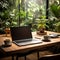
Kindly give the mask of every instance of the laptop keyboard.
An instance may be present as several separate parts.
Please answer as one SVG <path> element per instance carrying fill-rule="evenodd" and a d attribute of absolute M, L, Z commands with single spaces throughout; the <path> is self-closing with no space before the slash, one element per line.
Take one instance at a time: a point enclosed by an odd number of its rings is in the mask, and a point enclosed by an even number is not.
<path fill-rule="evenodd" d="M 15 42 L 15 43 L 20 46 L 24 45 L 28 45 L 40 43 L 43 41 L 36 39 L 34 39 L 32 40 L 31 38 L 28 42 L 27 40 L 22 42 L 21 41 L 17 42 L 19 41 Z"/>

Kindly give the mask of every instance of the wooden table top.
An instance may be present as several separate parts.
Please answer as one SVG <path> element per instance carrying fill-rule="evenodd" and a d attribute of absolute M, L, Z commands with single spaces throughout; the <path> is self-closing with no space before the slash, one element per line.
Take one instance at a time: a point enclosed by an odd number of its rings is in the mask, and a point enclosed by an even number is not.
<path fill-rule="evenodd" d="M 36 44 L 29 45 L 23 46 L 17 46 L 16 44 L 12 43 L 13 44 L 9 47 L 3 47 L 1 48 L 3 52 L 8 53 L 13 53 L 26 51 L 36 49 L 44 48 L 45 46 L 49 46 L 55 43 L 56 43 L 60 42 L 60 37 L 56 38 L 52 38 L 50 40 L 52 41 L 48 42 L 44 42 Z M 12 42 L 11 36 L 7 36 L 7 37 L 4 35 L 0 35 L 0 47 L 2 45 L 4 40 L 6 39 L 10 39 Z M 37 37 L 38 38 L 43 38 L 43 35 L 37 35 L 36 32 L 32 32 L 32 34 L 33 38 Z M 47 35 L 48 35 L 52 33 L 56 33 L 54 32 L 47 31 Z M 58 34 L 60 34 L 59 32 Z"/>

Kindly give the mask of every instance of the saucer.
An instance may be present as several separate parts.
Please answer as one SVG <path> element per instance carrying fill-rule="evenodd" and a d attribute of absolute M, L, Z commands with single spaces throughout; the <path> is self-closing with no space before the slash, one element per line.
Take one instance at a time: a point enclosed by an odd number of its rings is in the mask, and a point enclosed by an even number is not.
<path fill-rule="evenodd" d="M 46 42 L 50 42 L 49 38 L 48 40 L 43 39 L 42 41 Z"/>
<path fill-rule="evenodd" d="M 11 43 L 7 44 L 2 44 L 1 48 L 2 47 L 9 47 L 13 44 Z"/>

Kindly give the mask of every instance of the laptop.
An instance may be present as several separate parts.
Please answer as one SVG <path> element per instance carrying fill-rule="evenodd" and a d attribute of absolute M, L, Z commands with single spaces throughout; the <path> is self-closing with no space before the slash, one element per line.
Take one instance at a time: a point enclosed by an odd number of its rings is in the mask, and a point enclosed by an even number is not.
<path fill-rule="evenodd" d="M 19 27 L 12 27 L 10 28 L 11 32 L 12 41 L 19 46 L 24 45 L 28 45 L 32 44 L 41 43 L 42 41 L 38 39 L 33 39 L 32 37 L 31 28 L 28 26 L 23 26 Z"/>

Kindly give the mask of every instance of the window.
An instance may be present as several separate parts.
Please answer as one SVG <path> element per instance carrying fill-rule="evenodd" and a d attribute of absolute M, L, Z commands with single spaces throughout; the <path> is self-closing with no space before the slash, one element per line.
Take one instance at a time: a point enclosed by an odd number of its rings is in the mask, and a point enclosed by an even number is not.
<path fill-rule="evenodd" d="M 9 14 L 7 14 L 8 15 L 8 18 L 5 21 L 4 20 L 1 21 L 5 22 L 5 25 L 2 25 L 6 27 L 10 27 L 10 26 L 22 26 L 22 25 L 28 25 L 32 23 L 34 24 L 35 23 L 35 21 L 41 20 L 41 19 L 45 19 L 46 18 L 46 0 L 9 0 L 7 1 L 7 0 L 5 2 L 2 3 L 5 4 L 4 6 L 8 9 L 5 9 L 5 12 L 3 11 L 4 13 L 3 14 L 5 14 L 6 11 L 8 11 Z M 0 2 L 0 7 L 2 2 Z M 6 15 L 4 15 L 6 17 Z M 8 8 L 7 8 L 8 7 Z M 8 11 L 9 10 L 9 11 Z"/>
<path fill-rule="evenodd" d="M 35 21 L 41 20 L 39 19 L 46 19 L 46 0 L 16 0 L 16 7 L 15 11 L 17 16 L 16 15 L 18 22 L 18 24 L 19 26 L 32 24 L 33 23 L 34 25 Z M 17 11 L 17 12 L 16 13 L 16 11 Z"/>

